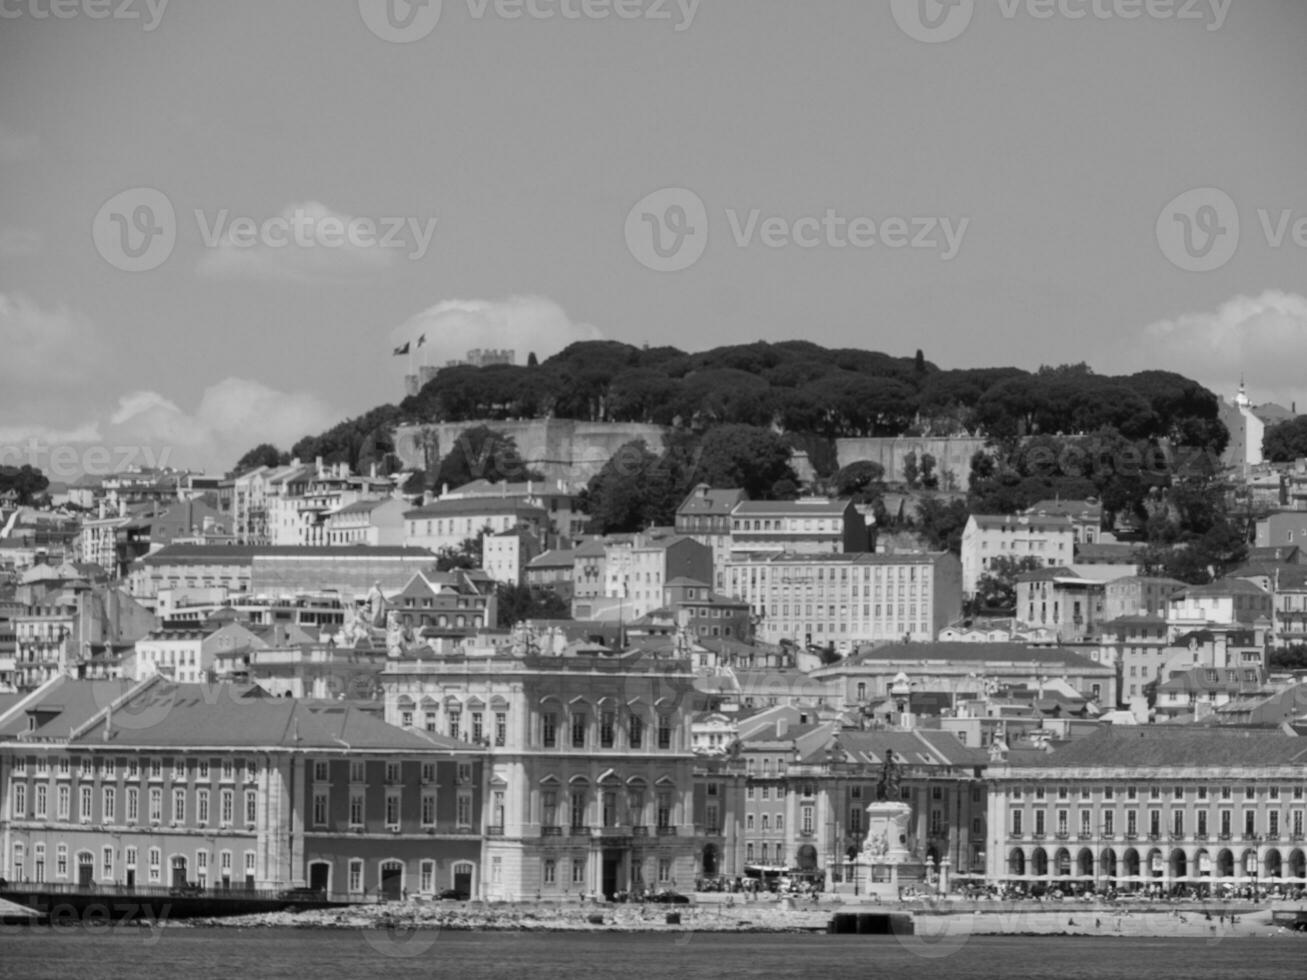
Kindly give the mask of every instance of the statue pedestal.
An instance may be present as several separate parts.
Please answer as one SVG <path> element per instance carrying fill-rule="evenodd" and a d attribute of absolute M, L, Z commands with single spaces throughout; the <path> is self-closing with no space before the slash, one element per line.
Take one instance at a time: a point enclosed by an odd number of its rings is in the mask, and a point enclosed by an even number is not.
<path fill-rule="evenodd" d="M 912 811 L 908 804 L 897 801 L 878 801 L 867 806 L 868 832 L 862 849 L 855 863 L 855 886 L 862 894 L 873 895 L 890 900 L 898 900 L 901 887 L 909 881 L 920 880 L 922 870 L 913 862 L 908 847 L 909 833 Z"/>

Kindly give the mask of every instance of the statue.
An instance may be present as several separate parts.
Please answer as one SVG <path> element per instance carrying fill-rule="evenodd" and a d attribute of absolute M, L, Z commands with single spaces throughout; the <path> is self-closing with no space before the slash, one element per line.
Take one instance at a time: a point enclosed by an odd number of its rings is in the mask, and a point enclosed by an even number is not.
<path fill-rule="evenodd" d="M 375 582 L 367 596 L 368 612 L 368 623 L 372 626 L 381 626 L 383 622 L 383 615 L 386 605 L 386 601 L 379 582 Z"/>
<path fill-rule="evenodd" d="M 901 798 L 900 785 L 902 774 L 902 768 L 897 762 L 892 749 L 887 749 L 880 777 L 877 786 L 877 801 L 896 801 Z"/>
<path fill-rule="evenodd" d="M 887 835 L 883 833 L 880 837 L 869 837 L 868 844 L 870 856 L 874 858 L 884 857 L 888 852 L 889 847 Z"/>
<path fill-rule="evenodd" d="M 399 615 L 396 611 L 392 610 L 387 614 L 386 623 L 386 640 L 387 658 L 398 659 L 405 653 L 406 631 L 400 620 Z"/>

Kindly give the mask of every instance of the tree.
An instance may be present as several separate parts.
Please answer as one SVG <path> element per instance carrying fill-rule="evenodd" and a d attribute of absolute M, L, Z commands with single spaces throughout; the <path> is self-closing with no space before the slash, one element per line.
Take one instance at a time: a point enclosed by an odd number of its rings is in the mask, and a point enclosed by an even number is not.
<path fill-rule="evenodd" d="M 673 508 L 680 502 L 672 503 L 673 494 L 668 471 L 661 458 L 650 450 L 644 440 L 633 440 L 620 448 L 590 481 L 582 495 L 582 507 L 590 516 L 590 531 L 602 534 L 639 531 L 651 524 L 666 522 L 668 505 Z"/>
<path fill-rule="evenodd" d="M 232 473 L 235 477 L 261 467 L 274 468 L 288 464 L 291 458 L 290 454 L 279 450 L 270 443 L 262 443 L 247 452 L 238 460 Z"/>
<path fill-rule="evenodd" d="M 12 490 L 17 493 L 19 504 L 26 505 L 45 491 L 49 485 L 49 480 L 41 470 L 29 464 L 24 464 L 18 467 L 8 466 L 0 466 L 0 493 Z"/>
<path fill-rule="evenodd" d="M 1017 579 L 1020 575 L 1044 568 L 1043 562 L 1036 556 L 1018 557 L 1002 555 L 991 558 L 988 571 L 978 580 L 976 596 L 978 605 L 986 610 L 1000 610 L 1009 614 L 1015 612 Z"/>
<path fill-rule="evenodd" d="M 740 487 L 752 499 L 769 499 L 778 480 L 798 481 L 789 463 L 790 450 L 782 438 L 770 429 L 736 424 L 712 428 L 700 441 L 698 463 L 694 470 L 695 483 L 702 482 L 715 487 Z"/>
<path fill-rule="evenodd" d="M 1263 438 L 1263 455 L 1269 462 L 1291 462 L 1299 458 L 1307 457 L 1307 414 L 1275 425 L 1267 429 Z"/>
<path fill-rule="evenodd" d="M 918 502 L 916 522 L 918 528 L 933 550 L 960 554 L 962 535 L 970 515 L 966 504 L 959 499 L 946 503 L 935 497 L 926 497 Z"/>
<path fill-rule="evenodd" d="M 525 620 L 568 620 L 572 619 L 567 602 L 551 589 L 536 585 L 518 585 L 502 583 L 496 587 L 497 597 L 497 628 L 508 629 Z"/>
<path fill-rule="evenodd" d="M 528 355 L 527 362 L 527 367 L 537 367 L 539 363 L 535 352 L 531 351 Z"/>
<path fill-rule="evenodd" d="M 436 571 L 445 572 L 460 569 L 476 569 L 482 567 L 483 541 L 489 528 L 485 527 L 473 538 L 464 539 L 457 548 L 443 547 L 437 551 Z"/>
<path fill-rule="evenodd" d="M 861 460 L 849 464 L 838 471 L 831 482 L 835 495 L 839 497 L 849 497 L 856 503 L 870 503 L 882 498 L 884 490 L 884 468 L 879 462 Z"/>
<path fill-rule="evenodd" d="M 920 474 L 920 470 L 917 457 L 915 451 L 911 451 L 904 456 L 903 472 L 904 480 L 909 488 L 916 488 Z"/>
<path fill-rule="evenodd" d="M 477 426 L 463 431 L 450 451 L 441 462 L 436 478 L 437 487 L 447 485 L 452 489 L 481 478 L 491 483 L 543 479 L 540 474 L 527 468 L 512 437 L 486 426 Z"/>
<path fill-rule="evenodd" d="M 931 453 L 926 453 L 921 457 L 920 470 L 920 477 L 922 485 L 925 489 L 932 490 L 937 489 L 939 484 L 939 478 L 935 471 L 936 465 L 935 457 Z"/>

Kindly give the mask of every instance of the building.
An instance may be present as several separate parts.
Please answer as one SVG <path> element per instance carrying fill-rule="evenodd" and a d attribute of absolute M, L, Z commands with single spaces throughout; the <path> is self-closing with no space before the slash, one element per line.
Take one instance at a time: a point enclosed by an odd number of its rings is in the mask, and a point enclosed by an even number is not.
<path fill-rule="evenodd" d="M 1108 727 L 1051 751 L 995 759 L 986 770 L 989 804 L 986 872 L 990 880 L 1011 880 L 1033 886 L 1070 888 L 1076 880 L 1096 882 L 1126 890 L 1156 887 L 1166 894 L 1179 884 L 1213 896 L 1224 886 L 1262 888 L 1304 877 L 1304 768 L 1307 764 L 1307 740 L 1282 733 L 1167 726 Z"/>
<path fill-rule="evenodd" d="M 389 480 L 352 475 L 348 464 L 325 465 L 320 458 L 314 467 L 301 467 L 287 474 L 275 476 L 269 480 L 270 488 L 277 490 L 266 501 L 271 544 L 275 546 L 324 546 L 330 544 L 330 517 L 343 508 L 360 501 L 382 499 L 392 488 Z"/>
<path fill-rule="evenodd" d="M 525 574 L 526 585 L 550 588 L 566 601 L 572 599 L 572 585 L 575 562 L 575 551 L 556 548 L 537 556 L 528 563 Z"/>
<path fill-rule="evenodd" d="M 1106 622 L 1128 616 L 1148 616 L 1161 617 L 1165 615 L 1169 598 L 1177 591 L 1185 587 L 1185 583 L 1178 580 L 1164 577 L 1151 577 L 1132 575 L 1113 579 L 1106 583 L 1103 601 L 1103 617 Z"/>
<path fill-rule="evenodd" d="M 701 483 L 696 486 L 676 510 L 675 525 L 676 533 L 688 536 L 712 549 L 714 565 L 713 588 L 720 592 L 725 589 L 725 567 L 730 556 L 732 541 L 732 516 L 734 508 L 746 498 L 743 489 L 715 489 Z"/>
<path fill-rule="evenodd" d="M 1253 582 L 1236 578 L 1226 578 L 1204 585 L 1186 587 L 1172 594 L 1167 601 L 1167 620 L 1173 632 L 1223 625 L 1228 626 L 1250 627 L 1259 624 L 1270 630 L 1273 612 L 1272 596 L 1268 592 Z"/>
<path fill-rule="evenodd" d="M 157 676 L 132 687 L 56 679 L 0 715 L 0 825 L 3 829 L 0 877 L 15 882 L 126 888 L 191 885 L 223 891 L 312 887 L 340 899 L 401 898 L 407 893 L 433 895 L 446 887 L 480 895 L 482 750 L 434 734 L 400 730 L 348 703 L 294 701 L 228 685 L 172 685 Z"/>
<path fill-rule="evenodd" d="M 549 543 L 548 514 L 544 509 L 512 498 L 475 497 L 464 499 L 442 499 L 405 512 L 405 543 L 411 547 L 421 547 L 437 553 L 442 549 L 460 549 L 466 541 L 476 539 L 481 532 L 494 533 L 521 528 L 528 530 L 543 543 Z"/>
<path fill-rule="evenodd" d="M 343 506 L 327 514 L 325 519 L 326 533 L 326 544 L 330 546 L 363 545 L 375 547 L 404 545 L 404 514 L 409 508 L 407 502 L 399 498 L 360 500 Z"/>
<path fill-rule="evenodd" d="M 1255 522 L 1255 546 L 1259 548 L 1302 546 L 1307 546 L 1307 511 L 1285 511 L 1272 514 Z"/>
<path fill-rule="evenodd" d="M 1222 462 L 1225 467 L 1236 469 L 1241 475 L 1263 462 L 1262 449 L 1266 425 L 1253 408 L 1247 394 L 1245 386 L 1242 381 L 1232 404 L 1222 400 L 1219 404 L 1219 417 L 1229 432 L 1229 441 L 1222 455 Z"/>
<path fill-rule="evenodd" d="M 231 595 L 247 594 L 270 597 L 334 591 L 346 596 L 364 595 L 378 582 L 383 589 L 401 587 L 414 573 L 433 567 L 436 558 L 429 550 L 413 547 L 322 546 L 228 546 L 172 545 L 141 559 L 132 566 L 129 580 L 131 595 L 152 602 L 163 588 L 224 589 Z"/>
<path fill-rule="evenodd" d="M 1250 581 L 1269 593 L 1272 598 L 1272 623 L 1270 641 L 1273 646 L 1286 647 L 1307 643 L 1307 565 L 1277 563 L 1249 565 L 1233 573 L 1233 577 Z"/>
<path fill-rule="evenodd" d="M 687 662 L 577 645 L 563 655 L 540 655 L 522 632 L 511 647 L 416 660 L 392 661 L 382 675 L 386 720 L 408 730 L 439 732 L 454 740 L 486 745 L 488 806 L 481 895 L 488 900 L 569 899 L 671 889 L 689 891 L 700 870 L 699 857 L 707 843 L 721 843 L 696 821 L 693 805 L 693 764 L 689 726 L 692 677 Z"/>
<path fill-rule="evenodd" d="M 951 554 L 892 554 L 855 553 L 759 555 L 729 562 L 727 570 L 727 594 L 748 602 L 757 621 L 757 635 L 762 642 L 776 644 L 786 640 L 801 645 L 831 646 L 844 653 L 861 643 L 902 640 L 931 641 L 940 629 L 961 616 L 961 574 L 958 559 Z"/>
<path fill-rule="evenodd" d="M 501 583 L 518 586 L 523 584 L 529 563 L 542 553 L 540 541 L 532 532 L 521 528 L 515 528 L 493 534 L 487 534 L 482 539 L 482 551 L 481 566 L 490 577 Z"/>
<path fill-rule="evenodd" d="M 1084 578 L 1067 568 L 1049 568 L 1018 575 L 1016 585 L 1016 625 L 1018 629 L 1040 628 L 1053 630 L 1058 641 L 1074 641 L 1086 639 L 1094 634 L 1098 623 L 1103 619 L 1105 586 L 1101 583 Z"/>
<path fill-rule="evenodd" d="M 491 482 L 483 479 L 478 479 L 452 490 L 445 490 L 441 495 L 440 500 L 493 498 L 502 501 L 511 501 L 542 509 L 548 516 L 548 528 L 555 541 L 570 542 L 583 534 L 590 517 L 580 510 L 576 498 L 561 481 L 540 480 Z"/>
<path fill-rule="evenodd" d="M 1143 615 L 1139 616 L 1123 616 L 1103 623 L 1095 654 L 1100 662 L 1113 666 L 1119 671 L 1119 702 L 1128 706 L 1137 719 L 1148 718 L 1148 686 L 1160 678 L 1170 645 L 1170 631 L 1164 617 Z"/>
<path fill-rule="evenodd" d="M 1071 520 L 1074 543 L 1080 545 L 1114 541 L 1113 535 L 1102 530 L 1103 510 L 1101 502 L 1094 500 L 1073 500 L 1045 499 L 1037 502 L 1026 510 L 1026 514 L 1041 518 L 1065 516 Z"/>
<path fill-rule="evenodd" d="M 684 577 L 671 579 L 664 587 L 665 607 L 672 612 L 673 621 L 697 640 L 728 638 L 749 642 L 753 639 L 752 613 L 749 603 L 715 593 L 706 582 Z"/>
<path fill-rule="evenodd" d="M 1098 704 L 1116 704 L 1116 669 L 1060 647 L 1036 647 L 1012 643 L 1006 644 L 915 642 L 863 649 L 839 662 L 810 672 L 814 680 L 832 684 L 832 703 L 844 709 L 890 699 L 892 686 L 906 681 L 911 691 L 932 691 L 973 698 L 1005 688 L 1027 688 L 1036 692 L 1057 681 Z"/>
<path fill-rule="evenodd" d="M 1061 513 L 1044 517 L 1028 514 L 1005 516 L 971 514 L 964 529 L 961 546 L 962 588 L 964 596 L 974 596 L 980 578 L 988 571 L 996 557 L 1019 559 L 1033 557 L 1047 567 L 1067 566 L 1074 559 L 1075 541 L 1075 527 L 1070 516 Z"/>
<path fill-rule="evenodd" d="M 826 554 L 864 552 L 870 548 L 870 536 L 865 519 L 851 500 L 813 497 L 790 501 L 762 501 L 740 500 L 731 510 L 731 561 L 752 553 L 769 553 Z"/>

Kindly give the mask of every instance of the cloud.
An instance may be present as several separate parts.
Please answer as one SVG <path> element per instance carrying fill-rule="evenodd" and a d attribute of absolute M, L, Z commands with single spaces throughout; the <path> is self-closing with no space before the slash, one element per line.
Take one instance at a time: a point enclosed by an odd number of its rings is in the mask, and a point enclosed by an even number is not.
<path fill-rule="evenodd" d="M 280 214 L 269 219 L 247 220 L 223 210 L 203 214 L 199 219 L 201 237 L 207 247 L 196 268 L 201 275 L 217 279 L 243 279 L 276 282 L 325 283 L 366 280 L 386 270 L 407 251 L 407 244 L 385 244 L 388 227 L 384 222 L 355 218 L 336 212 L 316 201 L 288 205 Z"/>
<path fill-rule="evenodd" d="M 409 342 L 427 365 L 442 366 L 450 360 L 463 360 L 471 349 L 508 349 L 514 351 L 515 363 L 525 364 L 529 353 L 534 352 L 541 361 L 574 342 L 604 339 L 602 332 L 592 325 L 574 323 L 558 303 L 536 296 L 513 296 L 503 300 L 453 300 L 442 302 L 415 316 L 391 332 L 391 342 L 396 347 Z M 419 351 L 417 341 L 425 334 L 426 342 Z"/>
<path fill-rule="evenodd" d="M 1307 363 L 1307 298 L 1294 293 L 1268 291 L 1256 297 L 1240 296 L 1228 301 L 1214 311 L 1191 313 L 1147 326 L 1129 352 L 1129 371 L 1158 367 L 1173 370 L 1199 381 L 1227 400 L 1233 396 L 1242 378 L 1246 379 L 1250 396 L 1255 403 L 1273 400 L 1287 405 L 1296 401 L 1307 410 L 1307 379 L 1302 366 Z"/>
<path fill-rule="evenodd" d="M 0 122 L 0 164 L 17 163 L 34 156 L 39 145 L 39 138 L 33 133 L 21 132 Z"/>
<path fill-rule="evenodd" d="M 71 394 L 82 390 L 95 379 L 105 362 L 103 341 L 95 325 L 85 316 L 62 307 L 52 310 L 43 309 L 26 295 L 0 293 L 0 388 L 4 393 L 6 417 L 29 413 L 35 418 L 43 418 Z"/>

